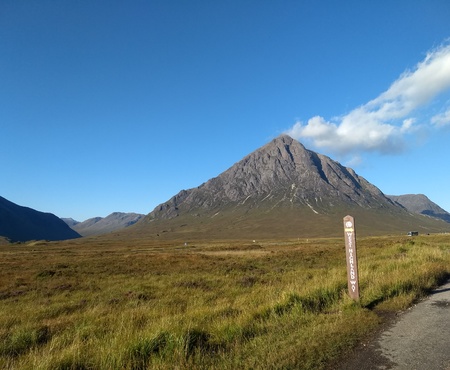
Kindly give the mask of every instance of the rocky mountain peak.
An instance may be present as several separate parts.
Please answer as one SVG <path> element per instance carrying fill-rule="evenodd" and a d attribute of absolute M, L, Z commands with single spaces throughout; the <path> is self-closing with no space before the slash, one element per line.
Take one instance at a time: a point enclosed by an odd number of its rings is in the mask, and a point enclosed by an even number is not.
<path fill-rule="evenodd" d="M 406 194 L 398 196 L 392 195 L 388 195 L 389 198 L 395 202 L 406 208 L 408 211 L 440 219 L 450 223 L 450 214 L 435 203 L 431 201 L 428 197 L 423 194 Z"/>
<path fill-rule="evenodd" d="M 325 212 L 329 207 L 339 203 L 355 204 L 365 206 L 390 206 L 394 204 L 381 191 L 351 170 L 325 156 L 306 149 L 301 143 L 286 135 L 281 135 L 248 155 L 221 174 L 196 188 L 182 191 L 176 195 L 167 202 L 160 205 L 150 214 L 150 218 L 171 218 L 177 216 L 181 213 L 192 212 L 200 214 L 215 213 L 223 207 L 271 207 L 275 204 L 300 205 L 307 206 L 316 213 Z"/>

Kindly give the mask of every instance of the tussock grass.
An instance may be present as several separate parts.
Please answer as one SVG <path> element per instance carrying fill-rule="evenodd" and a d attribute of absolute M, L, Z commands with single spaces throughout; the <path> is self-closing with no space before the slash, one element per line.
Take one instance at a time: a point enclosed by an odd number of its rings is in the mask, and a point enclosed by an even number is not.
<path fill-rule="evenodd" d="M 206 243 L 200 242 L 186 246 L 177 242 L 161 244 L 143 239 L 121 241 L 95 238 L 56 243 L 4 245 L 0 248 L 0 368 L 5 369 L 251 369 L 324 369 L 377 327 L 382 320 L 378 313 L 402 311 L 449 277 L 450 239 L 446 234 L 413 238 L 399 237 L 364 238 L 358 241 L 361 302 L 355 302 L 347 296 L 345 252 L 342 239 L 328 239 L 248 242 L 244 241 Z"/>

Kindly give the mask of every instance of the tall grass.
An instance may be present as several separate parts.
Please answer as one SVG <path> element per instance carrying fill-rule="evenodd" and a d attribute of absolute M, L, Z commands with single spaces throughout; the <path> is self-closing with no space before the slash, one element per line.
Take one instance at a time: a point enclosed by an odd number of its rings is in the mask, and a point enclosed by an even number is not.
<path fill-rule="evenodd" d="M 426 236 L 411 239 L 401 237 L 365 238 L 358 242 L 361 300 L 356 303 L 347 296 L 345 253 L 342 240 L 332 239 L 253 243 L 239 242 L 159 245 L 141 240 L 122 242 L 103 239 L 88 239 L 58 243 L 43 243 L 38 246 L 21 244 L 0 247 L 0 369 L 232 369 L 323 369 L 377 327 L 381 321 L 378 311 L 393 312 L 404 309 L 449 276 L 450 244 L 447 236 Z"/>

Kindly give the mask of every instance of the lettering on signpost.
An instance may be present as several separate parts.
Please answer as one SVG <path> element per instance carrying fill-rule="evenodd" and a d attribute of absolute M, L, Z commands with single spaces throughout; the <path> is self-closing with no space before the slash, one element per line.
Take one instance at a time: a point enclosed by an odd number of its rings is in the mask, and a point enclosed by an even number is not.
<path fill-rule="evenodd" d="M 348 284 L 348 288 L 349 294 L 352 299 L 359 300 L 359 289 L 358 272 L 358 268 L 356 248 L 356 242 L 354 220 L 352 216 L 347 216 L 343 218 L 344 226 L 345 243 L 346 251 L 347 268 Z"/>

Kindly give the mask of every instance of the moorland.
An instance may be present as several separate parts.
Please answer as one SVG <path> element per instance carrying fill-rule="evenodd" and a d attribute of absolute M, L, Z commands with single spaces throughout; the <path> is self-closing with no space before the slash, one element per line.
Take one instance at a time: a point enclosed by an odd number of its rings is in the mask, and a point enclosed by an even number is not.
<path fill-rule="evenodd" d="M 449 277 L 450 269 L 450 234 L 433 234 L 410 238 L 398 235 L 357 238 L 361 296 L 359 301 L 350 300 L 347 291 L 344 238 L 289 239 L 285 240 L 242 240 L 183 242 L 128 238 L 122 239 L 106 236 L 51 242 L 4 243 L 0 245 L 0 368 L 7 369 L 315 369 L 338 368 L 340 359 L 360 342 L 369 336 L 392 314 L 405 309 Z"/>

